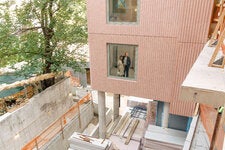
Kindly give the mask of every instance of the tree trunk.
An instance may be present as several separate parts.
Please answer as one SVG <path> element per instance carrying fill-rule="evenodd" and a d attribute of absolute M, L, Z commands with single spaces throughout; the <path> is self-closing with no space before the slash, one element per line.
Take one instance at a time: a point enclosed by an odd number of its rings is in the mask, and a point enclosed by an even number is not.
<path fill-rule="evenodd" d="M 55 82 L 55 78 L 51 78 L 49 79 L 48 79 L 41 81 L 42 90 L 44 90 L 49 87 L 53 85 Z"/>
<path fill-rule="evenodd" d="M 53 9 L 52 11 L 53 4 L 53 0 L 48 1 L 50 2 L 46 2 L 42 9 L 41 16 L 41 24 L 43 35 L 44 35 L 45 43 L 44 48 L 45 46 L 44 52 L 45 50 L 45 56 L 44 61 L 45 65 L 43 69 L 43 74 L 50 73 L 52 72 L 51 68 L 52 62 L 53 48 L 54 46 L 50 43 L 52 43 L 51 41 L 54 35 L 54 28 Z M 43 90 L 47 88 L 55 83 L 55 78 L 52 78 L 42 81 L 42 88 Z"/>

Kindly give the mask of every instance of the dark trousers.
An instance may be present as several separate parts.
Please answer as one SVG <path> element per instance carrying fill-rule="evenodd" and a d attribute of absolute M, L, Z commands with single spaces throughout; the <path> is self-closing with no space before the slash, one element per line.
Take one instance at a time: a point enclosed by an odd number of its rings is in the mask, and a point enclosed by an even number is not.
<path fill-rule="evenodd" d="M 125 77 L 129 77 L 129 66 L 125 65 L 124 71 L 124 75 Z"/>

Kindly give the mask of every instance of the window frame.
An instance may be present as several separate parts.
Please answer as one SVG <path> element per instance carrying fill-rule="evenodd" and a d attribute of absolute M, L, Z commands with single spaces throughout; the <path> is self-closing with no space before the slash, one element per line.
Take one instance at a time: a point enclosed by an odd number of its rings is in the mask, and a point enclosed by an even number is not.
<path fill-rule="evenodd" d="M 138 69 L 138 51 L 139 45 L 137 44 L 132 44 L 116 43 L 106 43 L 107 57 L 107 61 L 106 66 L 107 64 L 106 68 L 107 66 L 107 77 L 113 79 L 119 79 L 127 81 L 128 80 L 133 81 L 137 81 Z M 113 45 L 116 46 L 121 45 L 134 46 L 135 48 L 135 55 L 134 60 L 135 58 L 134 65 L 135 65 L 134 76 L 133 78 L 129 77 L 122 77 L 114 75 L 110 75 L 110 66 L 109 68 L 110 64 L 110 45 L 113 46 Z"/>
<path fill-rule="evenodd" d="M 136 15 L 137 19 L 136 22 L 129 22 L 121 21 L 123 22 L 114 21 L 110 21 L 109 17 L 110 13 L 109 6 L 110 1 L 109 3 L 110 0 L 106 0 L 106 22 L 107 24 L 118 25 L 139 25 L 140 19 L 140 0 L 137 0 L 137 17 Z"/>

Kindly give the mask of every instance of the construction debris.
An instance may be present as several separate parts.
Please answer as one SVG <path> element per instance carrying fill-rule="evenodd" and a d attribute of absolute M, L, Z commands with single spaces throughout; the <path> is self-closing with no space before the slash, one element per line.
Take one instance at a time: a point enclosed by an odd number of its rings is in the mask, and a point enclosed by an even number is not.
<path fill-rule="evenodd" d="M 86 149 L 91 150 L 109 150 L 111 146 L 111 142 L 109 140 L 105 139 L 100 139 L 89 137 L 90 136 L 79 134 L 81 133 L 74 132 L 72 136 L 68 139 L 70 144 L 70 148 L 68 149 L 73 150 L 88 150 Z"/>
<path fill-rule="evenodd" d="M 30 84 L 40 81 L 55 77 L 55 74 L 53 73 L 48 73 L 50 74 L 45 74 L 38 76 L 32 77 L 26 80 L 18 81 L 11 84 L 6 84 L 0 85 L 0 91 L 5 90 L 12 89 L 10 88 L 15 88 L 19 86 L 29 85 Z"/>
<path fill-rule="evenodd" d="M 131 113 L 131 117 L 138 118 L 146 120 L 147 110 L 146 106 L 136 106 L 132 109 Z"/>
<path fill-rule="evenodd" d="M 143 119 L 131 117 L 130 116 L 129 112 L 127 112 L 120 120 L 116 127 L 112 133 L 112 134 L 113 135 L 109 136 L 111 133 L 107 132 L 107 134 L 108 136 L 112 143 L 115 143 L 118 148 L 119 149 L 123 150 L 127 149 L 138 150 L 140 146 L 140 142 L 143 136 L 145 128 L 144 129 L 145 120 Z M 111 131 L 111 130 L 112 129 L 108 130 Z"/>
<path fill-rule="evenodd" d="M 139 122 L 139 120 L 137 119 L 134 121 L 133 122 L 132 127 L 130 132 L 129 133 L 129 134 L 125 142 L 126 145 L 128 145 L 132 136 L 134 133 L 137 126 Z"/>

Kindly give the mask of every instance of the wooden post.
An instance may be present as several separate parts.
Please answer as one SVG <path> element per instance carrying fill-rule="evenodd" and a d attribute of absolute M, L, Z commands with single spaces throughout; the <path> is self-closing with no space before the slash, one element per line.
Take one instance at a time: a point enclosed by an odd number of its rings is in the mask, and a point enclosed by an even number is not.
<path fill-rule="evenodd" d="M 195 107 L 194 116 L 197 116 L 199 111 L 199 103 L 196 103 Z"/>
<path fill-rule="evenodd" d="M 35 145 L 37 150 L 39 150 L 37 139 L 35 139 Z"/>
<path fill-rule="evenodd" d="M 219 67 L 223 68 L 224 66 L 224 58 L 223 60 L 223 64 L 221 65 L 217 65 L 213 64 L 218 53 L 222 44 L 225 37 L 225 31 L 224 29 L 220 37 L 217 45 L 211 58 L 209 63 L 209 67 Z"/>
<path fill-rule="evenodd" d="M 222 14 L 220 16 L 217 24 L 211 38 L 209 42 L 209 46 L 212 46 L 212 44 L 217 38 L 218 32 L 221 26 L 221 25 L 224 21 L 225 13 L 225 8 L 222 12 Z M 220 34 L 221 36 L 221 33 Z"/>
<path fill-rule="evenodd" d="M 217 130 L 220 124 L 220 118 L 221 118 L 219 114 L 217 113 L 216 121 L 213 133 L 212 139 L 210 145 L 210 150 L 214 150 L 215 146 L 216 138 L 217 134 Z"/>
<path fill-rule="evenodd" d="M 62 138 L 64 139 L 63 126 L 63 120 L 61 116 L 60 120 L 60 124 L 61 128 Z"/>
<path fill-rule="evenodd" d="M 222 14 L 224 2 L 224 0 L 221 0 L 220 7 L 220 11 L 219 12 L 221 16 Z M 223 18 L 221 25 L 220 23 L 220 31 L 221 31 L 225 28 L 223 26 L 224 20 Z"/>
<path fill-rule="evenodd" d="M 122 133 L 122 129 L 123 129 L 130 118 L 130 113 L 126 118 L 125 120 L 120 127 L 117 133 L 117 135 L 120 135 L 121 131 Z"/>
<path fill-rule="evenodd" d="M 83 127 L 81 126 L 82 124 L 81 123 L 80 110 L 80 105 L 78 101 L 78 114 L 79 124 L 79 128 Z"/>

